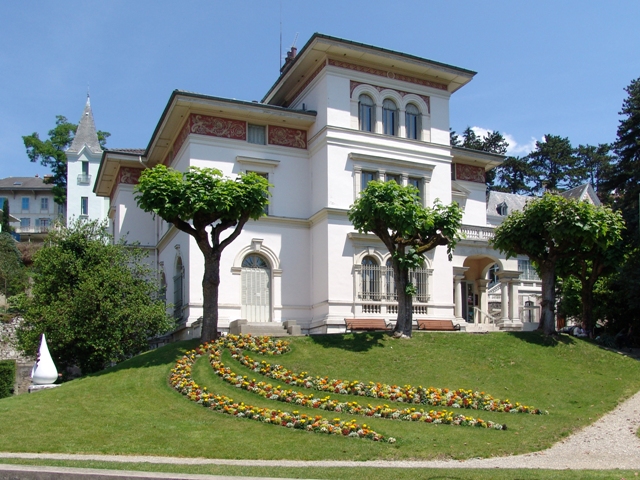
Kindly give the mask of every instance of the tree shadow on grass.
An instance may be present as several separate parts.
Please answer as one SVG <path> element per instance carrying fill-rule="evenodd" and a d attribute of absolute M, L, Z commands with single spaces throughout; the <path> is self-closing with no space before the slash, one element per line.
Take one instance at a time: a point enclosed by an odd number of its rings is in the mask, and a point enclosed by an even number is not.
<path fill-rule="evenodd" d="M 116 372 L 121 370 L 128 369 L 146 368 L 164 365 L 174 365 L 176 361 L 183 356 L 186 351 L 193 349 L 200 344 L 199 340 L 189 340 L 169 344 L 162 347 L 139 354 L 114 366 L 92 374 L 86 375 L 86 377 L 90 377 L 99 376 Z"/>
<path fill-rule="evenodd" d="M 361 332 L 363 333 L 320 335 L 312 335 L 309 337 L 313 342 L 326 348 L 338 348 L 344 350 L 356 352 L 365 352 L 370 350 L 375 347 L 384 347 L 383 339 L 389 334 L 383 332 Z"/>
<path fill-rule="evenodd" d="M 550 347 L 554 347 L 560 344 L 568 345 L 569 344 L 576 344 L 576 339 L 567 335 L 546 336 L 542 333 L 537 331 L 533 331 L 529 332 L 505 332 L 508 334 L 525 342 L 541 346 Z"/>

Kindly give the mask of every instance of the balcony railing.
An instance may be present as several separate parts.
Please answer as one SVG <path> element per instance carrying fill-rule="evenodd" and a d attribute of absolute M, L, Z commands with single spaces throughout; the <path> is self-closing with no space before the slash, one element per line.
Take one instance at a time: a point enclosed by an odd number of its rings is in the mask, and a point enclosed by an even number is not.
<path fill-rule="evenodd" d="M 465 239 L 470 240 L 488 241 L 493 238 L 494 234 L 494 227 L 479 226 L 465 225 L 461 225 L 461 231 L 464 235 Z"/>
<path fill-rule="evenodd" d="M 77 184 L 80 185 L 89 185 L 91 181 L 91 175 L 87 174 L 79 174 L 77 178 Z"/>
<path fill-rule="evenodd" d="M 47 225 L 49 226 L 18 226 L 14 227 L 16 232 L 17 233 L 21 234 L 25 234 L 30 233 L 28 234 L 46 233 L 50 230 L 51 226 Z"/>

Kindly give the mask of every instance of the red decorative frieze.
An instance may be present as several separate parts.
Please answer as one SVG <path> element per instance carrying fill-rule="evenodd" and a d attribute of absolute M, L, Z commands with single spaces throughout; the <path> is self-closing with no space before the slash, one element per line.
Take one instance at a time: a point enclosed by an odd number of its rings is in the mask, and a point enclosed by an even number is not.
<path fill-rule="evenodd" d="M 486 183 L 485 175 L 485 171 L 483 167 L 474 166 L 463 164 L 455 164 L 455 168 L 456 180 L 469 181 L 479 183 Z"/>
<path fill-rule="evenodd" d="M 117 180 L 116 184 L 122 184 L 137 185 L 142 169 L 129 167 L 121 167 L 118 172 Z"/>
<path fill-rule="evenodd" d="M 189 119 L 190 125 L 190 133 L 241 140 L 246 140 L 246 135 L 247 129 L 245 121 L 236 120 L 197 114 L 191 114 Z"/>
<path fill-rule="evenodd" d="M 447 91 L 448 89 L 447 85 L 422 79 L 415 77 L 395 73 L 391 71 L 383 70 L 371 67 L 367 67 L 329 58 L 328 65 L 374 75 L 402 81 Z"/>
<path fill-rule="evenodd" d="M 303 149 L 307 149 L 307 132 L 304 130 L 269 125 L 268 130 L 268 143 L 271 145 L 275 145 L 284 146 Z"/>
<path fill-rule="evenodd" d="M 178 136 L 174 142 L 173 147 L 173 153 L 176 154 L 180 149 L 186 140 L 191 130 L 191 119 L 193 115 L 190 115 L 185 122 Z M 169 161 L 173 155 L 168 155 Z"/>
<path fill-rule="evenodd" d="M 401 91 L 380 86 L 369 84 L 365 84 L 374 88 L 380 92 L 384 90 L 389 90 L 393 91 L 397 93 L 402 97 L 410 94 L 415 95 L 422 99 L 426 104 L 428 109 L 428 113 L 430 113 L 430 97 L 410 92 Z M 350 94 L 352 97 L 354 89 L 361 85 L 365 85 L 363 82 L 350 81 Z"/>

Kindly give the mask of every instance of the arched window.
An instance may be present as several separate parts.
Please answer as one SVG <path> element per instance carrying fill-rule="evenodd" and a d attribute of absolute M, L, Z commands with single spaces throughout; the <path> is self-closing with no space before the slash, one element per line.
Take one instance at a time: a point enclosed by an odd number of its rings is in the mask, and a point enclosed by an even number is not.
<path fill-rule="evenodd" d="M 373 132 L 375 129 L 375 105 L 373 99 L 369 96 L 365 94 L 361 94 L 359 97 L 359 127 L 361 131 Z"/>
<path fill-rule="evenodd" d="M 380 270 L 377 261 L 372 256 L 367 256 L 362 259 L 361 266 L 362 271 L 361 280 L 361 295 L 363 299 L 372 300 L 380 300 L 380 276 L 379 278 Z"/>
<path fill-rule="evenodd" d="M 508 214 L 508 207 L 506 203 L 504 201 L 498 205 L 496 209 L 499 216 L 507 216 Z"/>
<path fill-rule="evenodd" d="M 383 133 L 387 135 L 396 135 L 397 129 L 397 107 L 394 101 L 390 99 L 385 99 L 383 103 L 382 115 L 383 127 Z"/>
<path fill-rule="evenodd" d="M 407 138 L 419 140 L 421 136 L 421 115 L 418 107 L 413 104 L 408 104 L 406 107 L 405 121 L 406 129 L 406 134 Z"/>

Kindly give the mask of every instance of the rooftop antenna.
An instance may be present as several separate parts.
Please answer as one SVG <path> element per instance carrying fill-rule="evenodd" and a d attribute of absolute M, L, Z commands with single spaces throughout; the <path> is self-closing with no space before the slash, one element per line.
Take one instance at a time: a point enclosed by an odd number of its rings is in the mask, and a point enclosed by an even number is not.
<path fill-rule="evenodd" d="M 280 44 L 279 49 L 280 47 L 279 56 L 279 72 L 282 67 L 282 57 L 283 59 L 282 52 L 282 0 L 280 0 Z"/>
<path fill-rule="evenodd" d="M 299 34 L 299 32 L 297 32 L 293 42 L 291 46 L 291 48 L 294 48 L 296 44 Z"/>

